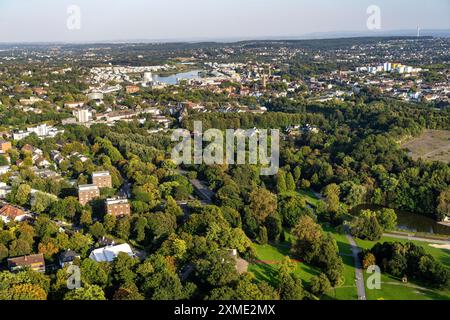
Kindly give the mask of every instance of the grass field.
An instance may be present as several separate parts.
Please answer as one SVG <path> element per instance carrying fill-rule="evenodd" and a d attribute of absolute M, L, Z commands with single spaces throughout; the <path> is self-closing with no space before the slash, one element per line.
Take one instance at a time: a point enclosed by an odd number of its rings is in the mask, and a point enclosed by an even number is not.
<path fill-rule="evenodd" d="M 427 289 L 420 284 L 412 283 L 404 284 L 401 280 L 386 274 L 382 274 L 381 279 L 382 284 L 380 290 L 369 290 L 366 286 L 366 296 L 368 300 L 377 300 L 381 299 L 388 300 L 450 300 L 450 290 L 443 291 Z M 386 237 L 382 237 L 378 242 L 403 242 L 401 243 L 411 242 L 424 248 L 426 252 L 430 254 L 435 258 L 446 266 L 450 271 L 450 251 L 448 250 L 433 248 L 427 243 L 416 241 L 410 241 L 405 239 L 401 239 Z M 356 242 L 359 247 L 366 249 L 372 248 L 377 242 L 356 239 Z M 363 276 L 367 277 L 366 272 Z"/>
<path fill-rule="evenodd" d="M 411 283 L 404 284 L 401 280 L 386 274 L 381 274 L 382 285 L 380 290 L 369 290 L 366 286 L 366 296 L 368 300 L 450 300 L 450 290 L 442 291 L 428 289 L 417 283 Z M 249 265 L 249 271 L 253 272 L 257 279 L 268 282 L 276 287 L 276 277 L 279 264 L 287 255 L 294 259 L 290 254 L 291 235 L 285 231 L 286 239 L 285 243 L 261 245 L 254 244 L 257 256 L 257 260 Z M 356 300 L 357 296 L 354 263 L 351 253 L 351 247 L 348 242 L 346 236 L 337 232 L 332 228 L 323 225 L 324 231 L 332 234 L 338 245 L 340 254 L 344 263 L 344 283 L 340 287 L 330 290 L 323 299 Z M 387 237 L 383 237 L 379 242 L 412 242 L 423 247 L 426 252 L 430 254 L 443 264 L 450 270 L 450 251 L 448 250 L 431 247 L 429 243 Z M 321 271 L 302 262 L 297 261 L 296 265 L 295 273 L 299 275 L 302 280 L 305 287 L 307 287 L 312 277 L 319 275 Z M 300 191 L 299 193 L 304 196 L 310 205 L 315 206 L 318 200 L 312 192 Z M 369 249 L 373 247 L 376 242 L 355 239 L 358 246 L 363 249 Z M 364 274 L 366 281 L 368 275 Z"/>
<path fill-rule="evenodd" d="M 419 241 L 414 241 L 383 236 L 380 240 L 376 242 L 358 239 L 355 240 L 358 246 L 364 249 L 370 249 L 378 242 L 382 243 L 387 242 L 399 242 L 404 243 L 411 242 L 415 244 L 424 248 L 426 252 L 430 254 L 439 261 L 450 270 L 450 251 L 448 250 L 436 248 L 430 246 L 431 243 L 427 243 Z"/>
<path fill-rule="evenodd" d="M 341 300 L 357 300 L 356 279 L 354 265 L 354 260 L 352 255 L 351 247 L 346 238 L 345 235 L 337 233 L 337 232 L 330 228 L 324 227 L 324 231 L 331 233 L 333 237 L 337 243 L 339 248 L 339 252 L 343 260 L 344 264 L 344 284 L 336 289 L 336 299 Z M 331 297 L 334 297 L 334 292 L 330 292 L 328 295 Z"/>
<path fill-rule="evenodd" d="M 450 131 L 442 130 L 426 130 L 418 137 L 412 140 L 406 142 L 401 145 L 402 148 L 408 149 L 411 153 L 412 158 L 415 160 L 422 158 L 423 160 L 440 161 L 447 163 L 450 162 Z"/>
<path fill-rule="evenodd" d="M 368 300 L 445 300 L 450 299 L 450 291 L 439 291 L 426 288 L 419 284 L 413 283 L 404 284 L 401 280 L 386 274 L 382 274 L 381 278 L 382 284 L 380 290 L 370 290 L 366 287 L 366 296 Z M 253 272 L 257 279 L 266 281 L 277 286 L 276 277 L 279 264 L 287 255 L 294 259 L 290 254 L 290 234 L 286 233 L 287 242 L 279 244 L 274 244 L 260 245 L 254 244 L 257 254 L 257 261 L 253 262 L 249 267 L 249 271 Z M 332 234 L 338 245 L 340 254 L 344 263 L 344 282 L 341 286 L 329 291 L 322 299 L 357 300 L 357 295 L 355 283 L 355 273 L 353 257 L 351 255 L 351 248 L 347 241 L 345 235 L 337 233 L 331 228 L 324 227 L 324 230 Z M 450 251 L 441 249 L 434 248 L 422 242 L 416 241 L 412 242 L 425 248 L 425 250 L 450 269 Z M 305 287 L 309 285 L 310 279 L 321 272 L 317 269 L 301 262 L 296 262 L 297 266 L 295 271 L 301 278 Z M 356 239 L 358 246 L 367 249 L 372 248 L 376 242 L 362 240 Z M 394 238 L 384 237 L 378 242 L 408 242 L 410 241 Z"/>
<path fill-rule="evenodd" d="M 249 271 L 253 272 L 257 279 L 265 281 L 276 286 L 276 278 L 278 266 L 285 256 L 289 256 L 294 259 L 290 254 L 290 234 L 286 233 L 287 242 L 279 244 L 271 244 L 263 245 L 253 244 L 257 254 L 257 261 L 249 265 Z M 338 244 L 340 253 L 344 262 L 344 275 L 345 281 L 342 286 L 336 288 L 327 293 L 324 299 L 352 300 L 357 299 L 354 264 L 353 259 L 350 255 L 351 251 L 350 247 L 344 235 L 332 232 Z M 305 287 L 309 285 L 311 278 L 320 274 L 320 270 L 301 262 L 296 261 L 297 266 L 294 272 L 301 278 Z"/>
<path fill-rule="evenodd" d="M 312 191 L 298 190 L 297 192 L 302 196 L 304 197 L 307 203 L 314 207 L 316 207 L 318 202 L 320 201 L 314 194 Z"/>
<path fill-rule="evenodd" d="M 292 260 L 295 258 L 290 255 L 290 244 L 286 242 L 278 244 L 270 244 L 262 245 L 254 244 L 257 254 L 257 260 L 249 265 L 249 271 L 254 273 L 257 279 L 265 281 L 273 285 L 277 285 L 276 281 L 276 277 L 279 265 L 286 256 L 290 256 Z M 311 278 L 321 273 L 317 269 L 307 265 L 303 262 L 295 261 L 296 265 L 295 274 L 300 276 L 304 284 L 308 285 Z"/>

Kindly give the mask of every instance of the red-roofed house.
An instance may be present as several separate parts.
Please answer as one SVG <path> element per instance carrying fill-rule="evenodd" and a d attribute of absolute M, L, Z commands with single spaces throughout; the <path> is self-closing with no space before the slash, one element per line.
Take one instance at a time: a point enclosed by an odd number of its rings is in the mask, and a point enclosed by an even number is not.
<path fill-rule="evenodd" d="M 29 268 L 32 270 L 39 272 L 45 273 L 45 262 L 43 254 L 36 254 L 34 255 L 24 256 L 13 258 L 11 258 L 7 260 L 8 264 L 8 268 L 9 268 L 11 272 L 17 272 L 25 268 Z"/>
<path fill-rule="evenodd" d="M 25 219 L 30 216 L 28 215 L 22 210 L 18 208 L 11 205 L 7 204 L 0 209 L 0 219 L 2 219 L 5 223 L 9 223 L 11 221 L 17 221 L 19 222 L 25 220 Z"/>

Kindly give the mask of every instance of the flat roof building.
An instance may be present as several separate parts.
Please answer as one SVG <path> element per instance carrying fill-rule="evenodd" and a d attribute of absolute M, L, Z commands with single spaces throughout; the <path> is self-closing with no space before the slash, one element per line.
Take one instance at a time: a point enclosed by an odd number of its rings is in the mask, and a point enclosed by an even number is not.
<path fill-rule="evenodd" d="M 127 254 L 131 257 L 135 257 L 135 256 L 131 248 L 128 244 L 125 243 L 120 245 L 114 246 L 109 246 L 101 248 L 96 249 L 91 252 L 89 256 L 89 258 L 97 262 L 111 262 L 122 252 Z"/>
<path fill-rule="evenodd" d="M 99 188 L 112 188 L 112 179 L 110 173 L 107 171 L 103 171 L 99 172 L 94 172 L 92 175 L 92 183 L 98 187 Z"/>
<path fill-rule="evenodd" d="M 80 204 L 84 206 L 85 205 L 96 198 L 100 197 L 100 191 L 98 187 L 96 185 L 92 184 L 88 184 L 86 185 L 79 185 L 78 190 L 79 200 Z"/>
<path fill-rule="evenodd" d="M 118 217 L 128 216 L 132 214 L 131 213 L 130 205 L 127 199 L 115 198 L 111 199 L 107 199 L 105 203 L 106 203 L 106 213 L 113 216 Z"/>

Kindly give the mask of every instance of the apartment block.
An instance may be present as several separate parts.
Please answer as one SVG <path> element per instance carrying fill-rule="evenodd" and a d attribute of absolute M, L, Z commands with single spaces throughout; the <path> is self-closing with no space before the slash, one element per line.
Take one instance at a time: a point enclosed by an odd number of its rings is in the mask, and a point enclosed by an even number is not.
<path fill-rule="evenodd" d="M 99 188 L 112 188 L 112 179 L 110 173 L 107 171 L 103 171 L 105 172 L 94 172 L 92 175 L 92 183 Z"/>
<path fill-rule="evenodd" d="M 129 216 L 131 214 L 130 205 L 127 199 L 107 199 L 106 202 L 106 213 L 117 217 Z"/>
<path fill-rule="evenodd" d="M 79 197 L 79 201 L 81 205 L 85 205 L 89 202 L 99 197 L 100 197 L 100 191 L 98 187 L 96 185 L 92 184 L 87 184 L 89 185 L 79 185 L 78 192 Z"/>

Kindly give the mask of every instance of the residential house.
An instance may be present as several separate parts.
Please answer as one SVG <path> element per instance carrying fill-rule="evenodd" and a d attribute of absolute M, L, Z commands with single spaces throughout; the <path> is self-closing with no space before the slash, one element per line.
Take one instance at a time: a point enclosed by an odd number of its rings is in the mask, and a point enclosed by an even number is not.
<path fill-rule="evenodd" d="M 11 171 L 11 167 L 9 166 L 0 166 L 0 175 L 6 174 L 7 173 Z"/>
<path fill-rule="evenodd" d="M 70 109 L 80 108 L 84 106 L 85 103 L 83 102 L 68 102 L 70 103 L 65 103 L 64 106 L 65 108 Z"/>
<path fill-rule="evenodd" d="M 48 160 L 41 156 L 36 157 L 36 159 L 33 155 L 33 161 L 38 167 L 42 168 L 46 168 L 50 167 L 51 164 Z"/>
<path fill-rule="evenodd" d="M 6 183 L 0 182 L 0 199 L 6 199 L 7 195 L 11 193 L 12 189 L 12 187 L 7 185 Z"/>
<path fill-rule="evenodd" d="M 112 262 L 119 254 L 120 253 L 125 253 L 129 255 L 131 257 L 135 257 L 135 255 L 129 245 L 127 243 L 115 246 L 108 246 L 101 248 L 96 249 L 91 252 L 89 256 L 89 258 L 97 262 Z"/>
<path fill-rule="evenodd" d="M 30 216 L 21 209 L 16 207 L 9 204 L 5 204 L 0 210 L 0 219 L 1 219 L 6 223 L 13 221 L 19 222 L 24 220 L 28 218 Z"/>
<path fill-rule="evenodd" d="M 39 98 L 35 97 L 31 97 L 28 99 L 20 99 L 19 101 L 21 105 L 24 105 L 29 106 L 34 104 L 38 102 L 42 102 L 43 100 Z"/>
<path fill-rule="evenodd" d="M 4 154 L 8 152 L 12 147 L 12 146 L 11 142 L 2 140 L 0 140 L 0 154 Z"/>
<path fill-rule="evenodd" d="M 126 86 L 125 89 L 126 89 L 126 93 L 128 94 L 132 94 L 138 92 L 139 92 L 140 88 L 137 86 Z"/>
<path fill-rule="evenodd" d="M 45 262 L 43 254 L 34 254 L 36 255 L 20 256 L 22 257 L 11 258 L 7 260 L 9 270 L 12 272 L 17 272 L 24 269 L 24 268 L 28 268 L 35 271 L 45 273 Z"/>
<path fill-rule="evenodd" d="M 67 250 L 67 251 L 62 252 L 59 257 L 59 263 L 61 267 L 62 268 L 63 268 L 67 265 L 72 265 L 75 260 L 81 258 L 80 254 L 77 253 L 71 250 Z"/>
<path fill-rule="evenodd" d="M 36 87 L 38 88 L 33 88 L 33 92 L 38 95 L 43 95 L 47 94 L 47 90 L 45 90 L 45 89 L 41 87 Z"/>

